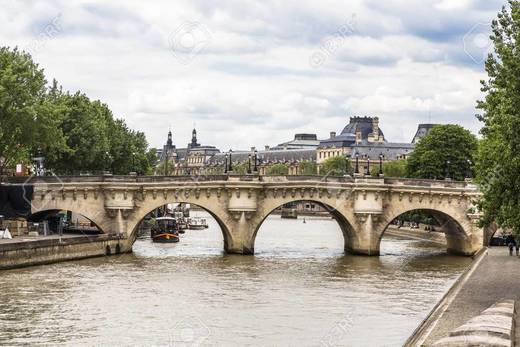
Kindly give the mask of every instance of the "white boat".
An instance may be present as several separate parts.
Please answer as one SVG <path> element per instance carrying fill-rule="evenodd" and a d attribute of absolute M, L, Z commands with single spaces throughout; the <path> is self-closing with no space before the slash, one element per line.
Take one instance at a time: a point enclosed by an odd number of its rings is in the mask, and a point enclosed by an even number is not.
<path fill-rule="evenodd" d="M 188 221 L 188 229 L 193 230 L 199 230 L 204 229 L 209 227 L 205 218 L 197 217 L 190 217 Z"/>

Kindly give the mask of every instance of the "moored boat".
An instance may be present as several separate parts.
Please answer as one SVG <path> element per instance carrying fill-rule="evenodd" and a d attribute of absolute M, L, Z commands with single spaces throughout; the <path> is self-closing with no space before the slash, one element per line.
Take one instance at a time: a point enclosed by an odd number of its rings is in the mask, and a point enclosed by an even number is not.
<path fill-rule="evenodd" d="M 174 243 L 179 242 L 179 232 L 178 225 L 175 218 L 171 217 L 159 217 L 155 219 L 155 222 L 151 229 L 151 237 L 153 242 L 162 243 Z"/>
<path fill-rule="evenodd" d="M 209 227 L 205 218 L 195 217 L 190 217 L 188 221 L 188 229 L 193 230 L 201 230 Z"/>

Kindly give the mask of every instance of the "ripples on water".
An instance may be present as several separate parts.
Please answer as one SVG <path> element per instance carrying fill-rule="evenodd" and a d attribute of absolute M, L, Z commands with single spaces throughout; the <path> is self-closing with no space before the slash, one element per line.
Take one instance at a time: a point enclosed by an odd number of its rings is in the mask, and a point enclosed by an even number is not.
<path fill-rule="evenodd" d="M 305 224 L 300 220 L 283 220 L 278 216 L 270 216 L 258 232 L 254 256 L 224 255 L 222 251 L 222 234 L 214 220 L 207 230 L 186 232 L 178 244 L 152 244 L 149 239 L 139 239 L 134 246 L 134 254 L 99 258 L 0 272 L 0 345 L 45 345 L 176 346 L 219 345 L 308 346 L 400 346 L 469 263 L 469 258 L 447 256 L 443 250 L 424 242 L 385 237 L 382 242 L 382 257 L 344 256 L 341 231 L 335 221 L 308 218 Z"/>

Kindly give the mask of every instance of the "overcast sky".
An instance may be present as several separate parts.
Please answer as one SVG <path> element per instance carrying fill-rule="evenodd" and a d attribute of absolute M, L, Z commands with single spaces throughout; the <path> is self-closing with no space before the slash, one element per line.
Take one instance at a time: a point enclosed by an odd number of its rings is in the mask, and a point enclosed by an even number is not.
<path fill-rule="evenodd" d="M 330 131 L 341 131 L 352 115 L 380 116 L 380 127 L 389 141 L 410 142 L 418 123 L 457 123 L 477 133 L 480 125 L 474 116 L 476 100 L 481 97 L 479 81 L 484 78 L 483 59 L 490 47 L 489 24 L 505 1 L 485 0 L 453 0 L 277 1 L 219 0 L 127 1 L 10 1 L 0 0 L 0 44 L 27 49 L 45 70 L 48 79 L 56 78 L 64 88 L 73 92 L 81 90 L 93 99 L 99 99 L 108 104 L 117 118 L 124 118 L 130 127 L 145 132 L 151 146 L 161 146 L 166 140 L 167 131 L 171 126 L 176 146 L 186 146 L 195 123 L 200 143 L 219 146 L 222 150 L 274 145 L 291 139 L 296 132 L 316 133 L 319 138 L 327 138 Z"/>

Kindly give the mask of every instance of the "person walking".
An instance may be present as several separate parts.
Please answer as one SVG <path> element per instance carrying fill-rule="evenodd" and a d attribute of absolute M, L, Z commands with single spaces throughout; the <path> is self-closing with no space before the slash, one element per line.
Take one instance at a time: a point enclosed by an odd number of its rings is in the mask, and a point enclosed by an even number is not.
<path fill-rule="evenodd" d="M 513 254 L 513 249 L 517 244 L 515 241 L 515 239 L 512 234 L 509 234 L 506 238 L 506 245 L 508 246 L 509 250 L 509 255 L 512 256 Z"/>

